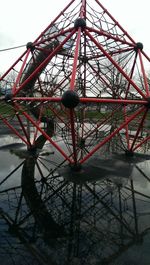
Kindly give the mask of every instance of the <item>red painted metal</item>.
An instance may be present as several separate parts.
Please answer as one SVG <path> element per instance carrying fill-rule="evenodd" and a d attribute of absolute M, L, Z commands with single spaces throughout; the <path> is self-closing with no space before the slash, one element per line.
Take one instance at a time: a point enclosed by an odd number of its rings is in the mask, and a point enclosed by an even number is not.
<path fill-rule="evenodd" d="M 142 58 L 140 49 L 138 52 L 141 66 L 141 70 L 143 77 L 145 88 L 147 97 L 149 97 L 150 95 L 149 85 L 148 82 L 145 71 Z"/>
<path fill-rule="evenodd" d="M 93 1 L 87 0 L 78 1 L 72 0 L 46 28 L 37 38 L 33 43 L 19 58 L 0 79 L 1 83 L 1 87 L 7 87 L 12 89 L 12 95 L 7 97 L 5 101 L 1 97 L 2 107 L 0 119 L 28 146 L 32 146 L 40 133 L 53 146 L 68 164 L 82 164 L 103 147 L 106 151 L 108 145 L 116 143 L 115 147 L 117 151 L 124 150 L 132 151 L 144 149 L 149 141 L 149 119 L 147 114 L 149 110 L 149 99 L 150 95 L 148 78 L 146 72 L 145 61 L 150 62 L 150 58 L 145 53 L 142 49 L 142 45 L 138 45 L 103 5 L 97 0 Z M 68 90 L 73 90 L 79 95 L 79 104 L 74 108 L 68 109 L 64 107 L 61 100 L 64 92 Z M 47 119 L 54 119 L 56 131 L 54 132 L 55 138 L 49 137 L 44 128 Z M 33 137 L 33 141 L 30 141 L 27 128 L 24 122 L 24 116 L 34 130 Z M 20 135 L 10 121 L 15 117 L 18 121 L 24 135 Z M 79 17 L 81 22 L 86 23 L 87 26 L 75 28 L 74 24 Z M 11 105 L 12 111 L 11 118 L 5 111 L 5 103 Z M 14 81 L 8 82 L 9 75 L 18 73 Z M 142 130 L 146 138 L 139 139 L 139 135 Z M 58 145 L 57 140 L 61 140 L 62 146 Z M 121 145 L 120 149 L 116 146 Z"/>
<path fill-rule="evenodd" d="M 143 106 L 142 108 L 135 113 L 129 118 L 128 119 L 128 120 L 122 123 L 120 127 L 115 130 L 101 142 L 96 146 L 95 146 L 93 150 L 86 155 L 80 162 L 81 164 L 85 162 L 88 159 L 94 154 L 96 153 L 96 151 L 100 149 L 104 144 L 112 139 L 112 137 L 114 137 L 117 133 L 118 135 L 119 131 L 127 125 L 132 120 L 141 113 L 143 112 L 144 108 Z"/>
<path fill-rule="evenodd" d="M 17 102 L 21 101 L 28 102 L 61 102 L 61 97 L 57 98 L 58 97 L 37 97 L 39 98 L 33 97 L 13 97 L 13 101 L 17 101 Z"/>
<path fill-rule="evenodd" d="M 93 133 L 100 128 L 102 129 L 105 124 L 109 123 L 109 122 L 113 117 L 113 116 L 115 113 L 119 108 L 119 105 L 113 112 L 104 119 L 96 124 L 96 126 L 92 131 L 91 129 L 89 133 L 89 130 L 85 138 L 87 138 L 93 135 L 91 134 L 95 134 Z"/>
<path fill-rule="evenodd" d="M 23 58 L 27 52 L 28 51 L 24 51 L 23 53 L 11 66 L 0 78 L 0 82 L 1 81 L 10 73 L 13 68 L 14 70 L 14 68 L 17 64 L 19 61 L 23 60 Z"/>
<path fill-rule="evenodd" d="M 18 138 L 22 140 L 27 146 L 30 146 L 30 143 L 19 133 L 17 129 L 14 128 L 14 126 L 12 126 L 8 120 L 5 118 L 1 116 L 3 115 L 0 115 L 0 118 L 3 122 L 14 134 L 18 136 Z"/>
<path fill-rule="evenodd" d="M 54 25 L 55 25 L 56 21 L 60 18 L 71 5 L 71 4 L 75 2 L 75 0 L 71 0 L 68 4 L 58 15 L 45 29 L 38 37 L 34 42 L 35 43 L 40 39 L 43 37 L 43 36 L 49 29 L 50 28 Z"/>
<path fill-rule="evenodd" d="M 134 104 L 145 105 L 147 104 L 147 100 L 135 100 L 123 99 L 119 99 L 101 98 L 90 98 L 86 97 L 88 98 L 80 98 L 80 102 L 83 103 L 112 103 L 117 104 L 115 103 L 122 104 Z M 40 98 L 30 97 L 14 97 L 15 98 L 12 100 L 16 101 L 35 102 L 61 102 L 61 98 L 44 97 Z"/>
<path fill-rule="evenodd" d="M 136 100 L 122 99 L 118 99 L 102 98 L 80 98 L 80 102 L 85 103 L 100 103 L 98 104 L 103 103 L 112 103 L 117 104 L 115 103 L 120 104 L 137 104 L 142 105 L 147 104 L 147 100 Z"/>
<path fill-rule="evenodd" d="M 12 89 L 12 93 L 15 94 L 15 92 L 17 89 L 17 87 L 19 83 L 21 77 L 23 73 L 24 68 L 28 58 L 30 51 L 28 50 L 25 56 L 25 58 L 22 65 L 18 75 L 15 83 L 14 84 L 13 88 Z"/>
<path fill-rule="evenodd" d="M 137 150 L 144 145 L 144 144 L 150 140 L 150 135 L 146 137 L 135 146 L 132 150 L 133 152 Z"/>
<path fill-rule="evenodd" d="M 80 11 L 80 18 L 86 18 L 86 0 L 82 0 L 82 3 Z"/>
<path fill-rule="evenodd" d="M 81 28 L 78 29 L 77 38 L 75 51 L 74 58 L 72 73 L 70 85 L 70 89 L 73 90 L 74 90 L 75 86 L 75 82 L 77 69 L 78 59 L 80 45 L 81 37 Z"/>
<path fill-rule="evenodd" d="M 143 124 L 145 120 L 148 110 L 147 108 L 146 111 L 145 111 L 143 116 L 140 122 L 135 136 L 130 149 L 132 152 L 132 150 L 137 139 L 139 135 L 139 134 L 141 131 L 143 127 Z"/>
<path fill-rule="evenodd" d="M 111 40 L 112 39 L 116 42 L 120 42 L 122 44 L 126 44 L 130 47 L 126 50 L 128 51 L 134 48 L 135 44 L 136 43 L 126 41 L 123 39 L 119 38 L 119 36 L 111 36 Z M 110 38 L 110 34 L 105 31 L 104 31 L 101 29 L 98 30 L 93 28 L 87 27 L 87 30 L 90 32 L 94 32 L 100 35 L 102 35 L 108 38 Z"/>
<path fill-rule="evenodd" d="M 123 70 L 112 58 L 103 48 L 93 37 L 87 30 L 86 33 L 89 37 L 102 52 L 112 63 L 120 72 L 129 82 L 138 92 L 143 98 L 147 98 L 146 97 L 138 87 L 128 76 Z"/>
<path fill-rule="evenodd" d="M 109 17 L 114 21 L 115 25 L 117 25 L 120 29 L 123 33 L 124 31 L 124 35 L 125 35 L 129 38 L 131 42 L 135 43 L 135 42 L 131 36 L 127 33 L 128 32 L 124 30 L 124 29 L 119 23 L 110 13 L 100 2 L 101 1 L 95 0 L 102 8 Z"/>
<path fill-rule="evenodd" d="M 43 129 L 42 130 L 40 126 L 39 128 L 39 124 L 33 120 L 29 114 L 22 110 L 21 109 L 18 105 L 17 107 L 22 111 L 22 114 L 32 123 L 35 128 L 37 128 L 37 129 L 50 143 L 61 153 L 63 157 L 71 163 L 72 163 L 72 161 L 63 150 L 63 149 L 59 147 Z"/>
<path fill-rule="evenodd" d="M 30 137 L 30 136 L 27 131 L 27 130 L 24 125 L 24 123 L 20 116 L 17 114 L 16 113 L 16 117 L 17 117 L 22 130 L 29 144 L 29 146 L 31 146 Z"/>
<path fill-rule="evenodd" d="M 34 78 L 38 73 L 38 72 L 42 70 L 53 57 L 53 56 L 57 54 L 57 53 L 67 41 L 68 40 L 70 39 L 75 32 L 75 30 L 73 30 L 65 39 L 59 46 L 57 46 L 55 50 L 51 52 L 49 56 L 47 56 L 47 57 L 36 69 L 30 76 L 31 77 L 29 77 L 25 80 L 14 94 L 15 97 L 21 90 L 22 90 L 24 86 Z"/>
<path fill-rule="evenodd" d="M 134 72 L 137 58 L 137 52 L 135 55 L 135 60 L 134 58 L 132 69 L 131 67 L 130 79 L 132 79 Z M 127 88 L 125 98 L 127 98 L 128 94 L 131 84 L 129 83 Z"/>

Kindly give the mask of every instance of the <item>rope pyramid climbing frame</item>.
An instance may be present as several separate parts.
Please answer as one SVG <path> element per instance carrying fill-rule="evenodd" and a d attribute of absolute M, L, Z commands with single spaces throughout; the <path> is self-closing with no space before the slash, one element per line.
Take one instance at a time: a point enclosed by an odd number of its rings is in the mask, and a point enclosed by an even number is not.
<path fill-rule="evenodd" d="M 123 151 L 127 154 L 131 155 L 135 152 L 144 152 L 148 150 L 149 132 L 149 112 L 150 100 L 149 81 L 146 75 L 145 64 L 150 60 L 143 50 L 143 44 L 140 42 L 135 42 L 132 38 L 103 6 L 99 1 L 77 0 L 69 3 L 41 34 L 34 42 L 28 42 L 25 51 L 1 78 L 1 87 L 9 89 L 10 93 L 1 97 L 1 111 L 0 118 L 3 123 L 24 142 L 29 150 L 33 151 L 36 147 L 36 140 L 40 133 L 46 141 L 60 154 L 65 161 L 75 169 L 80 169 L 82 164 L 98 152 L 106 152 L 111 145 L 112 151 Z M 32 138 L 30 129 L 28 128 L 32 128 Z M 60 143 L 63 141 L 63 148 Z"/>
<path fill-rule="evenodd" d="M 13 153 L 21 158 L 21 162 L 16 159 L 13 166 L 6 164 L 8 174 L 0 180 L 0 194 L 1 198 L 0 219 L 1 236 L 0 249 L 0 256 L 4 262 L 12 259 L 9 264 L 37 264 L 97 264 L 101 262 L 105 264 L 111 264 L 123 253 L 132 246 L 142 243 L 144 236 L 149 233 L 149 195 L 148 186 L 150 180 L 146 173 L 145 164 L 143 169 L 138 163 L 149 159 L 147 152 L 149 148 L 149 108 L 150 104 L 149 83 L 145 68 L 150 59 L 143 51 L 143 43 L 135 42 L 98 0 L 73 0 L 67 5 L 34 42 L 28 42 L 24 52 L 0 79 L 0 86 L 10 92 L 0 97 L 0 121 L 1 127 L 9 135 L 15 135 L 15 139 L 24 143 L 27 149 L 11 149 L 11 154 L 7 153 L 8 161 Z M 13 148 L 13 144 L 8 146 Z"/>

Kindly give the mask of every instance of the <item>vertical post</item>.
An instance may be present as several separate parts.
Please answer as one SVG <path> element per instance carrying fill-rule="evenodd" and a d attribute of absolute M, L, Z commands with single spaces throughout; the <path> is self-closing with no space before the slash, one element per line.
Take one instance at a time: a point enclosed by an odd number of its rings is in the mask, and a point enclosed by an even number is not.
<path fill-rule="evenodd" d="M 80 45 L 81 35 L 81 28 L 79 28 L 78 31 L 77 39 L 76 44 L 74 59 L 73 65 L 72 76 L 71 75 L 70 89 L 73 90 L 75 89 L 75 81 L 77 69 L 77 65 L 79 52 Z"/>

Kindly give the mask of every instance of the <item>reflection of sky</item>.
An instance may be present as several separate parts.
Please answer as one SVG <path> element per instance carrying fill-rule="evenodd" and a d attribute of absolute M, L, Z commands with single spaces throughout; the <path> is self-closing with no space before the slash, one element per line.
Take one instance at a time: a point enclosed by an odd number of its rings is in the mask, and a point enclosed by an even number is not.
<path fill-rule="evenodd" d="M 2 151 L 0 153 L 0 181 L 2 181 L 4 177 L 5 177 L 18 166 L 21 162 L 21 160 L 16 157 L 8 152 Z M 20 179 L 21 179 L 20 175 L 21 171 L 19 170 L 18 170 L 11 176 L 10 176 L 9 180 L 0 187 L 1 190 L 7 186 L 7 189 L 9 185 L 9 187 L 16 186 L 20 185 Z"/>
<path fill-rule="evenodd" d="M 16 157 L 16 156 L 12 154 L 7 150 L 8 151 L 0 151 L 0 181 L 1 181 L 11 172 L 21 163 L 21 160 Z M 2 185 L 0 188 L 0 190 L 1 190 L 7 187 L 8 189 L 8 183 L 9 183 L 9 187 L 16 186 L 16 185 L 20 185 L 20 170 L 18 170 L 11 176 L 10 176 L 9 180 L 10 181 L 3 184 Z M 19 140 L 14 137 L 9 135 L 6 137 L 0 138 L 0 146 L 6 145 L 9 144 L 19 142 L 17 141 Z"/>
<path fill-rule="evenodd" d="M 138 192 L 143 192 L 143 193 L 148 195 L 149 197 L 150 195 L 150 182 L 143 176 L 141 176 L 141 173 L 135 168 L 134 168 L 132 176 L 133 176 L 134 184 L 135 191 L 136 190 L 140 191 Z M 146 161 L 142 163 L 137 164 L 139 165 L 137 166 L 145 173 L 146 177 L 147 175 L 150 179 L 149 174 L 150 161 Z"/>

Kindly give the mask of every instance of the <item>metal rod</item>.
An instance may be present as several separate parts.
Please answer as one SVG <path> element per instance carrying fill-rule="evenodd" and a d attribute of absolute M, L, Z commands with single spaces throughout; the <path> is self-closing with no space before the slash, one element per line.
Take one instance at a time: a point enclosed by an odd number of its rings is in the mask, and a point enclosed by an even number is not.
<path fill-rule="evenodd" d="M 136 104 L 145 105 L 147 104 L 147 100 L 142 100 L 121 99 L 103 98 L 99 98 L 81 97 L 80 100 L 81 103 L 111 103 L 117 104 L 115 103 L 122 104 Z M 14 97 L 13 100 L 16 101 L 28 101 L 35 102 L 33 101 L 42 102 L 47 102 L 45 101 L 52 102 L 61 102 L 61 97 L 37 97 L 39 98 L 33 97 Z"/>
<path fill-rule="evenodd" d="M 141 69 L 143 76 L 144 83 L 147 96 L 148 98 L 150 95 L 150 93 L 149 86 L 145 71 L 143 62 L 142 57 L 142 55 L 140 49 L 138 51 L 140 63 L 141 65 Z"/>
<path fill-rule="evenodd" d="M 135 41 L 133 39 L 124 29 L 119 23 L 115 18 L 114 20 L 114 17 L 110 14 L 106 8 L 104 8 L 104 6 L 98 1 L 100 0 L 95 0 L 98 4 L 104 11 L 114 22 L 116 26 L 119 26 L 117 27 L 121 29 L 120 30 L 125 34 L 123 35 L 127 36 L 132 43 L 135 44 Z"/>
<path fill-rule="evenodd" d="M 80 98 L 80 102 L 85 103 L 109 103 L 113 104 L 111 103 L 118 104 L 138 104 L 142 105 L 147 104 L 147 100 L 137 100 L 123 99 L 119 99 L 103 98 Z"/>
<path fill-rule="evenodd" d="M 30 50 L 28 49 L 24 60 L 20 70 L 19 72 L 16 80 L 13 87 L 12 88 L 12 94 L 14 94 L 17 88 L 17 86 L 20 80 L 21 76 L 23 72 L 23 70 L 27 61 L 28 57 L 30 53 Z"/>
<path fill-rule="evenodd" d="M 20 61 L 27 52 L 27 49 L 13 64 L 0 78 L 0 81 L 4 79 L 7 74 L 12 70 L 13 70 L 14 66 Z"/>
<path fill-rule="evenodd" d="M 95 40 L 93 36 L 86 30 L 85 31 L 86 33 L 89 37 L 102 52 L 112 63 L 121 73 L 130 83 L 142 97 L 146 99 L 146 95 L 144 95 L 142 91 L 139 88 L 134 82 L 125 72 L 113 59 L 110 54 L 107 53 L 104 49 L 101 44 L 96 41 L 98 40 Z"/>
<path fill-rule="evenodd" d="M 87 29 L 89 32 L 93 32 L 106 37 L 115 41 L 116 42 L 121 42 L 122 44 L 126 44 L 131 47 L 130 50 L 134 48 L 135 46 L 135 44 L 129 42 L 124 39 L 122 39 L 111 34 L 112 33 L 107 33 L 107 32 L 101 29 L 97 30 L 99 29 L 95 29 L 93 28 L 87 27 Z"/>
<path fill-rule="evenodd" d="M 142 140 L 142 141 L 133 148 L 132 151 L 134 151 L 138 149 L 140 147 L 146 142 L 150 139 L 150 135 L 146 137 Z"/>
<path fill-rule="evenodd" d="M 25 140 L 19 133 L 18 130 L 17 130 L 4 118 L 0 115 L 0 117 L 7 126 L 7 128 L 8 126 L 10 130 L 15 134 L 28 146 L 31 144 Z"/>
<path fill-rule="evenodd" d="M 23 90 L 23 87 L 35 77 L 48 63 L 57 53 L 70 38 L 72 37 L 76 30 L 74 28 L 71 33 L 61 42 L 62 43 L 58 45 L 46 58 L 32 73 L 20 86 L 16 92 L 14 93 L 14 97 L 15 96 L 19 93 L 22 88 Z"/>
<path fill-rule="evenodd" d="M 80 162 L 81 164 L 85 162 L 88 159 L 99 149 L 106 143 L 110 141 L 112 138 L 113 137 L 122 129 L 132 120 L 141 113 L 144 109 L 144 107 L 142 107 L 142 108 L 128 118 L 128 120 L 122 123 L 119 128 L 116 129 L 101 142 L 94 147 L 96 148 L 92 148 L 94 149 L 88 153 Z"/>
<path fill-rule="evenodd" d="M 130 75 L 130 79 L 132 79 L 135 67 L 137 58 L 137 54 L 136 52 L 134 60 L 131 71 Z M 125 99 L 126 99 L 128 95 L 129 89 L 131 85 L 132 84 L 128 83 L 127 90 L 126 89 Z"/>
<path fill-rule="evenodd" d="M 130 149 L 132 152 L 132 150 L 137 139 L 141 130 L 142 130 L 144 121 L 145 121 L 145 120 L 147 114 L 148 110 L 147 108 L 144 114 L 138 127 L 138 129 L 135 136 Z"/>
<path fill-rule="evenodd" d="M 75 89 L 75 80 L 77 72 L 77 68 L 78 58 L 80 45 L 81 35 L 81 28 L 78 29 L 77 38 L 75 50 L 74 59 L 72 73 L 70 85 L 70 89 L 73 90 Z"/>
<path fill-rule="evenodd" d="M 62 156 L 71 163 L 72 163 L 72 161 L 68 156 L 51 138 L 45 131 L 41 129 L 38 125 L 30 116 L 30 115 L 25 112 L 26 111 L 21 110 L 23 115 L 37 128 L 39 132 L 41 132 L 44 137 L 59 151 L 59 154 L 60 152 Z M 19 106 L 17 107 L 21 109 Z"/>
<path fill-rule="evenodd" d="M 64 12 L 71 6 L 74 1 L 75 3 L 75 0 L 71 0 L 68 4 L 58 15 L 45 29 L 38 37 L 34 42 L 35 43 L 45 34 L 52 25 L 54 25 L 57 20 L 63 15 L 64 15 Z"/>
<path fill-rule="evenodd" d="M 21 117 L 18 115 L 20 114 L 16 114 L 17 117 L 21 127 L 24 133 L 26 138 L 27 138 L 29 144 L 31 147 L 30 137 L 29 132 L 27 132 L 23 124 Z M 27 126 L 28 128 L 28 123 Z"/>

